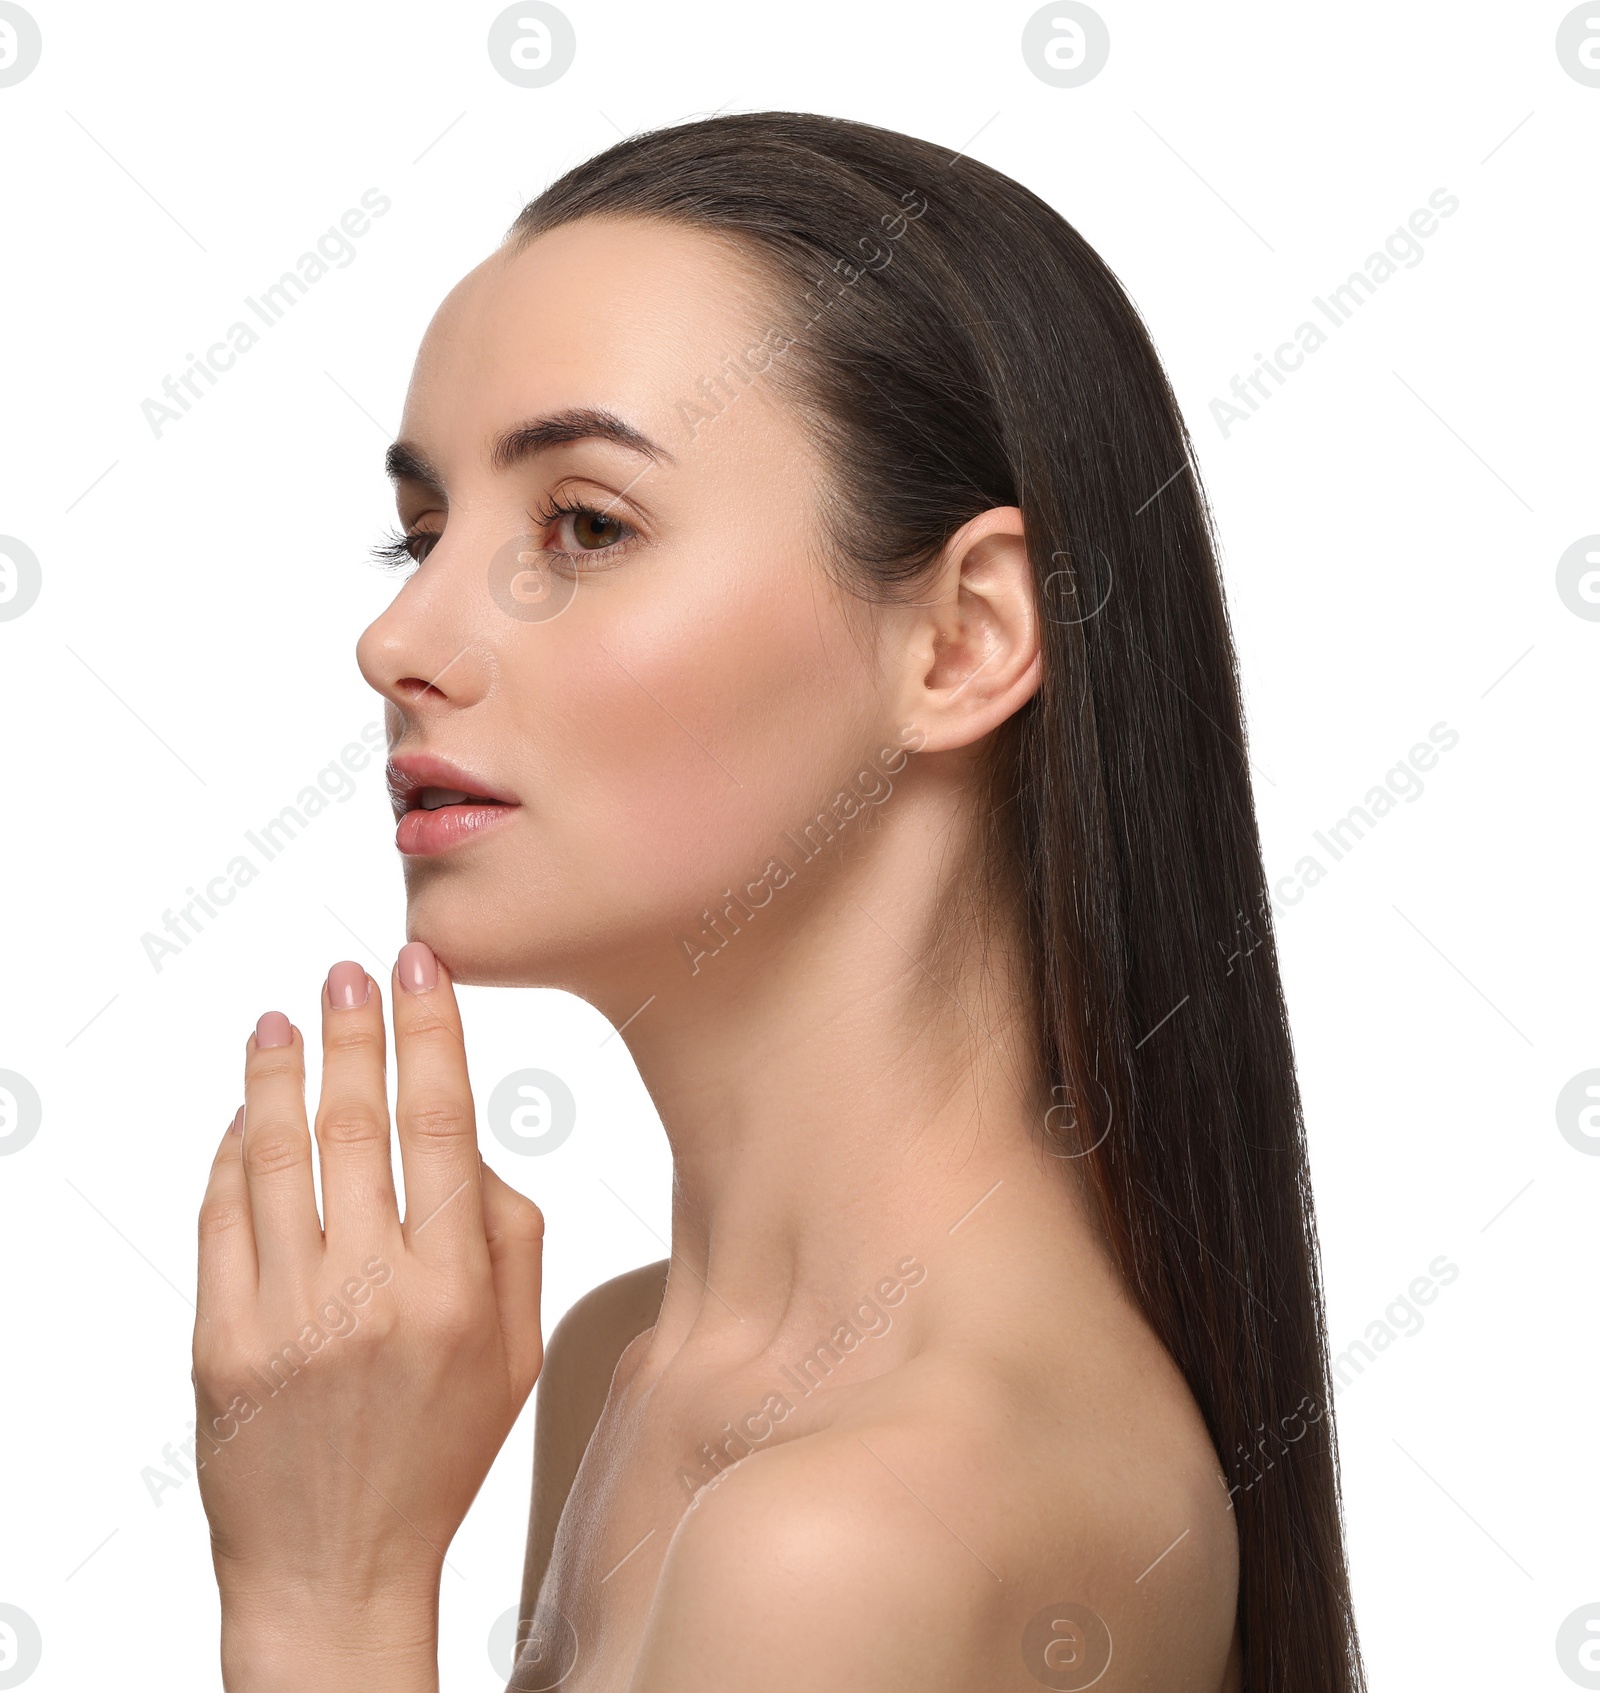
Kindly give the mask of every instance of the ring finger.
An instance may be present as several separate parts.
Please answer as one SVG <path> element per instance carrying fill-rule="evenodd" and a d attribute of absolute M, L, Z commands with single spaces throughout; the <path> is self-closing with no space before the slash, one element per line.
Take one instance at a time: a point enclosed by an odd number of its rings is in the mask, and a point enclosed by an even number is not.
<path fill-rule="evenodd" d="M 264 1013 L 247 1045 L 243 1155 L 262 1281 L 274 1276 L 304 1274 L 321 1253 L 322 1235 L 313 1186 L 309 1132 L 305 1115 L 303 1045 L 299 1033 L 280 1012 Z"/>

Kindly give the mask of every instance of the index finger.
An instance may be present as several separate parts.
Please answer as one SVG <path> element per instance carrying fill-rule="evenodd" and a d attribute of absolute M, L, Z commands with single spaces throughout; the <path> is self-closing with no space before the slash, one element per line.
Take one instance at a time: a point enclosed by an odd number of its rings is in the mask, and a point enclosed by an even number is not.
<path fill-rule="evenodd" d="M 411 941 L 401 949 L 394 971 L 393 1012 L 398 1079 L 396 1118 L 406 1196 L 406 1214 L 402 1227 L 407 1245 L 426 1260 L 466 1262 L 485 1273 L 489 1272 L 475 1115 L 457 1003 L 448 976 L 424 941 Z"/>
<path fill-rule="evenodd" d="M 244 1108 L 241 1104 L 216 1151 L 199 1217 L 198 1285 L 196 1307 L 198 1334 L 201 1324 L 210 1322 L 213 1314 L 255 1294 L 259 1272 L 250 1202 L 242 1156 L 242 1133 Z"/>

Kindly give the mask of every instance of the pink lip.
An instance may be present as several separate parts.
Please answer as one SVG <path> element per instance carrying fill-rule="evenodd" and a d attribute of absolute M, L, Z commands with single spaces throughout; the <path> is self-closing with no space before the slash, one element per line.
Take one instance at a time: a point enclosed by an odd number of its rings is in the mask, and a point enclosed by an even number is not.
<path fill-rule="evenodd" d="M 407 857 L 437 854 L 464 843 L 506 822 L 521 806 L 516 797 L 448 761 L 431 754 L 413 753 L 391 759 L 385 774 L 397 820 L 396 847 Z M 427 811 L 414 803 L 417 795 L 425 788 L 457 790 L 493 803 L 475 804 L 472 800 Z"/>
<path fill-rule="evenodd" d="M 439 853 L 477 837 L 503 823 L 514 814 L 518 807 L 507 805 L 474 806 L 453 805 L 434 810 L 414 809 L 406 811 L 397 825 L 395 840 L 397 849 L 406 856 L 425 856 Z"/>

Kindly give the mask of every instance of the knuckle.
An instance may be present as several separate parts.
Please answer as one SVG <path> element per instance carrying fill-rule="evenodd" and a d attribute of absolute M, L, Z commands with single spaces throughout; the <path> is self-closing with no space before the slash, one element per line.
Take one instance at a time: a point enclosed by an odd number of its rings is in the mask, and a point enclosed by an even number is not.
<path fill-rule="evenodd" d="M 353 1104 L 335 1106 L 318 1116 L 316 1131 L 319 1144 L 326 1148 L 342 1149 L 366 1147 L 388 1141 L 388 1127 L 386 1119 L 369 1106 Z"/>
<path fill-rule="evenodd" d="M 244 1391 L 250 1379 L 251 1358 L 249 1350 L 240 1337 L 227 1330 L 212 1332 L 216 1327 L 215 1323 L 206 1326 L 206 1332 L 196 1336 L 192 1377 L 197 1391 L 215 1403 L 225 1403 L 235 1395 Z"/>
<path fill-rule="evenodd" d="M 297 1079 L 301 1072 L 301 1060 L 296 1048 L 292 1046 L 257 1051 L 249 1060 L 248 1073 L 251 1080 L 260 1082 L 288 1078 Z"/>
<path fill-rule="evenodd" d="M 370 1316 L 363 1315 L 358 1322 L 342 1335 L 340 1342 L 342 1353 L 347 1359 L 372 1361 L 385 1355 L 394 1344 L 396 1333 L 393 1319 L 386 1315 L 374 1314 Z"/>
<path fill-rule="evenodd" d="M 363 1310 L 357 1327 L 352 1331 L 351 1338 L 359 1342 L 364 1350 L 385 1346 L 398 1331 L 399 1319 L 397 1312 L 389 1302 L 380 1303 L 374 1302 Z"/>
<path fill-rule="evenodd" d="M 522 1243 L 535 1243 L 543 1240 L 545 1232 L 545 1220 L 542 1212 L 533 1202 L 529 1201 L 515 1207 L 505 1215 L 496 1231 L 499 1236 Z"/>
<path fill-rule="evenodd" d="M 237 1234 L 251 1225 L 252 1218 L 248 1202 L 232 1196 L 206 1200 L 200 1209 L 198 1223 L 199 1237 L 202 1243 L 224 1240 Z"/>
<path fill-rule="evenodd" d="M 253 1177 L 269 1177 L 309 1163 L 309 1148 L 306 1137 L 284 1129 L 270 1128 L 262 1130 L 253 1140 L 248 1139 L 244 1151 L 244 1159 L 247 1171 Z"/>
<path fill-rule="evenodd" d="M 323 1052 L 363 1052 L 379 1044 L 382 1038 L 381 1026 L 370 1020 L 357 1015 L 341 1012 L 338 1018 L 329 1022 L 323 1033 Z"/>
<path fill-rule="evenodd" d="M 462 1042 L 460 1034 L 448 1024 L 433 1016 L 426 1016 L 408 1024 L 401 1032 L 406 1042 L 413 1047 L 438 1046 L 447 1051 L 453 1048 L 461 1048 Z"/>
<path fill-rule="evenodd" d="M 459 1101 L 440 1098 L 422 1100 L 409 1105 L 405 1120 L 409 1131 L 417 1140 L 425 1142 L 431 1140 L 454 1141 L 469 1133 L 475 1134 L 475 1125 L 472 1115 Z"/>

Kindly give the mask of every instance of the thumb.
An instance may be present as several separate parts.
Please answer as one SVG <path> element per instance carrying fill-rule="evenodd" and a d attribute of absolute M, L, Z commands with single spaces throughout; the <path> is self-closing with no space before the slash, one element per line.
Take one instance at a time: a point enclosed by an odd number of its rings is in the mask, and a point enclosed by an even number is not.
<path fill-rule="evenodd" d="M 532 1201 L 505 1183 L 486 1163 L 482 1163 L 482 1191 L 486 1242 L 490 1258 L 495 1298 L 512 1381 L 524 1398 L 538 1376 L 543 1356 L 540 1310 L 544 1224 L 543 1214 Z"/>

